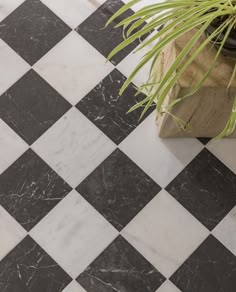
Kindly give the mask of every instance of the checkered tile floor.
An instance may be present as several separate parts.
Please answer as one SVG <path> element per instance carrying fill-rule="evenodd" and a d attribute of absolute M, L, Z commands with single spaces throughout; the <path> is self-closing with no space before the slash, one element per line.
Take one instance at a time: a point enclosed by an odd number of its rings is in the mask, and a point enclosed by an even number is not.
<path fill-rule="evenodd" d="M 131 53 L 140 43 L 135 43 L 106 64 L 107 54 L 122 40 L 122 30 L 110 28 L 102 29 L 111 15 L 125 4 L 119 0 L 0 0 L 0 292 L 236 292 L 236 169 L 235 140 L 226 139 L 219 142 L 213 142 L 206 139 L 176 139 L 162 140 L 157 137 L 154 112 L 150 111 L 142 121 L 138 121 L 140 112 L 126 113 L 129 108 L 136 103 L 134 83 L 121 97 L 118 92 L 140 55 Z M 146 68 L 133 80 L 137 85 L 145 81 Z M 144 0 L 143 4 L 155 2 L 157 0 Z M 125 16 L 134 13 L 130 9 Z"/>

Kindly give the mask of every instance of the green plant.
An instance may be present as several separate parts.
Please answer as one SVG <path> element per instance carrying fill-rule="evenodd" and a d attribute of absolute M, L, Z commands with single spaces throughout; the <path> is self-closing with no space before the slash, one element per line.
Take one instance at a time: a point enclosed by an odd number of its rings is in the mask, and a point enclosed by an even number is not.
<path fill-rule="evenodd" d="M 151 34 L 150 37 L 142 42 L 138 49 L 141 50 L 151 44 L 154 45 L 142 58 L 121 89 L 120 94 L 124 91 L 143 66 L 150 62 L 150 69 L 149 80 L 137 90 L 137 94 L 144 90 L 147 95 L 143 100 L 130 109 L 130 112 L 140 107 L 143 107 L 141 118 L 151 105 L 156 104 L 156 108 L 159 113 L 170 113 L 171 108 L 200 89 L 214 67 L 219 56 L 221 54 L 225 44 L 230 35 L 236 28 L 236 0 L 165 0 L 155 4 L 149 5 L 139 10 L 129 17 L 119 23 L 117 27 L 123 26 L 124 30 L 124 41 L 117 46 L 110 54 L 108 59 L 110 59 L 116 54 L 137 39 L 139 39 L 147 34 Z M 177 82 L 186 69 L 195 59 L 197 55 L 210 44 L 216 45 L 215 56 L 207 70 L 200 81 L 187 95 L 180 97 L 169 104 L 168 108 L 164 108 L 163 104 L 170 90 Z M 174 40 L 194 28 L 197 28 L 191 39 L 179 54 L 165 75 L 157 82 L 157 73 L 155 67 L 157 61 L 165 47 Z M 222 132 L 217 138 L 230 135 L 236 128 L 236 98 L 227 124 Z M 210 25 L 217 21 L 217 27 L 212 33 L 207 35 L 204 42 L 192 52 L 194 46 Z M 128 9 L 142 0 L 130 0 L 130 2 L 124 6 L 108 21 L 107 25 Z M 235 69 L 229 82 L 229 87 L 236 74 L 236 64 Z M 186 62 L 186 57 L 191 50 L 191 56 Z M 162 29 L 158 30 L 161 25 Z M 180 126 L 182 121 L 179 121 Z"/>

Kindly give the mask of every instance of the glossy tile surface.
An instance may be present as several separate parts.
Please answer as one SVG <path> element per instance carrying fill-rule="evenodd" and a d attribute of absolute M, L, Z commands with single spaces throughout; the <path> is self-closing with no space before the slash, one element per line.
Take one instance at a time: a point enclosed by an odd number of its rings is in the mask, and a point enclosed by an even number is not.
<path fill-rule="evenodd" d="M 107 22 L 113 14 L 117 12 L 124 5 L 122 1 L 118 0 L 108 0 L 100 7 L 89 17 L 82 23 L 77 27 L 76 31 L 82 36 L 94 47 L 104 56 L 107 58 L 109 54 L 117 45 L 123 41 L 123 31 L 122 27 L 115 28 L 113 27 L 126 18 L 132 15 L 132 10 L 126 10 L 124 14 L 120 16 L 110 25 L 106 27 L 105 26 Z M 112 58 L 111 62 L 116 65 L 126 57 L 130 52 L 134 50 L 139 43 L 138 37 L 133 43 Z"/>
<path fill-rule="evenodd" d="M 63 198 L 67 195 L 71 188 L 68 184 L 63 181 L 47 164 L 30 149 L 29 149 L 4 172 L 0 176 L 0 204 L 28 231 L 36 224 Z"/>
<path fill-rule="evenodd" d="M 27 233 L 14 219 L 1 205 L 0 207 L 0 232 L 1 236 L 0 247 L 0 260 L 1 260 L 27 235 Z"/>
<path fill-rule="evenodd" d="M 235 139 L 226 139 L 219 142 L 205 138 L 191 139 L 159 139 L 155 123 L 156 113 L 150 110 L 140 122 L 140 110 L 127 114 L 128 110 L 146 95 L 135 96 L 136 86 L 146 82 L 150 64 L 144 67 L 121 96 L 119 90 L 146 50 L 133 53 L 143 40 L 138 40 L 109 61 L 105 61 L 108 55 L 123 39 L 122 28 L 114 29 L 114 25 L 127 16 L 133 15 L 132 8 L 105 29 L 105 22 L 129 0 L 113 0 L 0 0 L 0 292 L 236 292 L 236 218 L 236 180 Z M 160 0 L 142 0 L 133 7 L 134 12 L 146 5 L 156 4 Z"/>
<path fill-rule="evenodd" d="M 20 78 L 30 69 L 30 65 L 27 63 L 13 50 L 2 40 L 0 38 L 0 65 L 1 63 L 0 70 L 1 77 L 0 82 L 0 93 L 1 95 L 12 85 Z"/>
<path fill-rule="evenodd" d="M 11 128 L 9 128 L 7 124 L 2 120 L 0 120 L 0 174 L 4 171 L 19 157 L 27 150 L 28 146 Z"/>
<path fill-rule="evenodd" d="M 33 238 L 74 278 L 84 271 L 84 270 L 107 246 L 119 233 L 98 213 L 94 210 L 92 206 L 81 197 L 74 189 L 70 194 L 43 219 L 30 233 Z"/>
<path fill-rule="evenodd" d="M 236 175 L 231 171 L 211 153 L 208 150 L 204 149 L 200 154 L 196 156 L 190 164 L 167 186 L 166 190 L 175 198 L 199 220 L 203 224 L 210 230 L 212 230 L 236 204 Z"/>
<path fill-rule="evenodd" d="M 34 71 L 30 70 L 18 81 L 0 97 L 0 117 L 20 136 L 29 144 L 31 144 L 36 140 L 60 118 L 72 106 L 61 96 Z"/>
<path fill-rule="evenodd" d="M 111 72 L 114 67 L 111 63 L 106 63 L 106 59 L 100 54 L 85 40 L 75 32 L 72 32 L 65 37 L 62 41 L 58 43 L 56 47 L 42 58 L 34 67 L 35 70 L 65 98 L 72 104 L 75 104 L 94 88 L 105 76 Z"/>
<path fill-rule="evenodd" d="M 0 37 L 24 59 L 31 65 L 32 65 L 45 54 L 64 37 L 70 32 L 70 28 L 59 18 L 40 1 L 36 0 L 26 0 L 6 18 L 1 22 L 0 29 Z"/>
<path fill-rule="evenodd" d="M 81 0 L 69 0 L 71 1 L 65 0 L 42 0 L 42 2 L 46 5 L 55 13 L 66 23 L 72 28 L 74 29 L 75 28 L 94 12 L 106 1 L 104 0 L 98 0 L 94 1 L 88 0 L 89 1 Z"/>
<path fill-rule="evenodd" d="M 218 241 L 211 235 L 207 238 L 189 258 L 178 270 L 171 278 L 171 280 L 181 291 L 186 292 L 196 292 L 200 291 L 205 292 L 224 291 L 233 292 L 236 286 L 236 259 L 234 255 Z"/>
<path fill-rule="evenodd" d="M 77 104 L 77 108 L 87 117 L 116 144 L 118 144 L 124 140 L 138 125 L 138 124 L 145 119 L 139 120 L 142 110 L 133 111 L 135 112 L 128 114 L 127 113 L 129 109 L 145 97 L 146 96 L 142 94 L 135 98 L 136 89 L 132 83 L 129 86 L 121 96 L 119 93 L 120 89 L 126 80 L 126 79 L 116 68 L 85 97 Z M 145 118 L 153 109 L 152 107 L 143 118 Z"/>
<path fill-rule="evenodd" d="M 77 188 L 78 192 L 93 206 L 114 226 L 119 230 L 126 226 L 126 225 L 151 199 L 157 195 L 161 188 L 125 155 L 117 148 L 113 153 L 88 176 Z"/>
<path fill-rule="evenodd" d="M 118 291 L 120 290 L 126 292 L 153 292 L 164 282 L 165 278 L 149 263 L 127 242 L 120 236 L 112 243 L 107 248 L 76 280 L 89 292 L 101 292 Z M 128 275 L 126 271 L 130 271 Z"/>
<path fill-rule="evenodd" d="M 33 148 L 49 165 L 71 185 L 75 187 L 111 153 L 115 148 L 115 144 L 100 131 L 83 115 L 76 108 L 72 108 L 50 129 L 39 139 L 34 143 Z"/>
<path fill-rule="evenodd" d="M 0 285 L 0 289 L 7 292 L 16 291 L 23 292 L 27 291 L 31 292 L 52 291 L 52 292 L 61 291 L 72 280 L 53 259 L 35 242 L 28 236 L 16 246 L 0 263 L 0 272 L 1 278 Z"/>
<path fill-rule="evenodd" d="M 154 111 L 150 116 L 146 118 L 144 122 L 129 135 L 120 145 L 120 149 L 134 161 L 154 180 L 161 186 L 164 187 L 175 178 L 177 174 L 186 167 L 189 162 L 202 150 L 203 146 L 197 139 L 160 139 L 157 135 L 157 130 L 155 126 L 156 113 Z"/>
<path fill-rule="evenodd" d="M 191 254 L 194 249 L 198 247 L 201 242 L 208 236 L 209 231 L 201 224 L 189 213 L 174 199 L 166 192 L 163 189 L 133 220 L 122 232 L 122 235 L 158 269 L 165 277 L 170 277 L 177 269 Z"/>

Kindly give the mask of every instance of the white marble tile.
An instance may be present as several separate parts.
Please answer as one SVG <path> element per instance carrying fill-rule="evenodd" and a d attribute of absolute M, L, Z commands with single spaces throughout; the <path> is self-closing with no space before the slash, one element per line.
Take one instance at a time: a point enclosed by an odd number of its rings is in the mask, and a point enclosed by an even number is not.
<path fill-rule="evenodd" d="M 60 175 L 73 187 L 75 187 L 93 171 L 116 147 L 114 143 L 97 128 L 81 113 L 76 108 L 72 108 L 43 135 L 32 145 L 32 148 Z"/>
<path fill-rule="evenodd" d="M 28 145 L 7 125 L 4 121 L 0 119 L 0 174 L 4 171 L 19 157 L 28 149 Z"/>
<path fill-rule="evenodd" d="M 178 139 L 162 139 L 158 137 L 157 130 L 155 123 L 155 111 L 138 127 L 121 143 L 119 147 L 147 173 L 152 178 L 160 185 L 164 187 L 173 180 L 176 175 L 180 173 L 189 162 L 203 149 L 203 145 L 196 139 L 187 138 L 187 139 L 182 138 Z"/>
<path fill-rule="evenodd" d="M 0 0 L 0 21 L 1 21 L 5 18 L 12 12 L 21 4 L 26 0 Z"/>
<path fill-rule="evenodd" d="M 132 52 L 124 59 L 119 63 L 117 67 L 120 71 L 122 73 L 127 77 L 131 74 L 146 53 L 153 48 L 153 45 L 157 42 L 153 42 L 155 43 L 149 45 L 141 50 L 136 52 L 136 49 Z M 140 70 L 134 78 L 132 82 L 136 85 L 139 86 L 143 84 L 148 82 L 149 77 L 150 65 L 151 63 L 149 62 Z M 153 34 L 149 37 L 149 38 L 153 36 Z M 148 39 L 144 40 L 147 41 Z"/>
<path fill-rule="evenodd" d="M 127 226 L 121 233 L 131 244 L 155 266 L 164 276 L 168 277 L 172 275 L 191 254 L 204 240 L 208 236 L 209 231 L 169 194 L 163 189 Z"/>
<path fill-rule="evenodd" d="M 46 252 L 54 258 L 58 263 L 71 277 L 76 278 L 116 237 L 119 233 L 102 216 L 84 199 L 74 190 L 57 205 L 29 234 L 44 248 Z"/>
<path fill-rule="evenodd" d="M 236 140 L 231 138 L 231 139 L 224 138 L 219 141 L 212 140 L 208 143 L 207 148 L 229 168 L 236 174 L 236 155 L 233 155 L 234 151 L 235 153 L 236 145 Z"/>
<path fill-rule="evenodd" d="M 182 292 L 173 284 L 171 284 L 173 283 L 167 280 L 156 292 Z"/>
<path fill-rule="evenodd" d="M 34 65 L 34 70 L 45 79 L 63 96 L 71 103 L 75 104 L 89 92 L 107 75 L 111 72 L 114 67 L 110 62 L 106 63 L 106 59 L 84 39 L 77 33 L 74 31 L 67 36 L 47 54 Z"/>
<path fill-rule="evenodd" d="M 87 292 L 83 289 L 84 288 L 80 286 L 76 281 L 72 281 L 62 292 Z"/>
<path fill-rule="evenodd" d="M 74 29 L 75 28 L 80 24 L 95 11 L 101 5 L 106 1 L 104 0 L 41 0 L 44 4 L 56 14 L 66 23 L 72 28 Z"/>
<path fill-rule="evenodd" d="M 0 207 L 0 261 L 27 235 L 27 233 L 19 223 L 15 221 L 13 217 L 1 206 Z"/>
<path fill-rule="evenodd" d="M 131 7 L 132 10 L 136 11 L 148 5 L 150 5 L 155 4 L 159 2 L 163 2 L 163 0 L 141 0 L 141 1 Z M 131 1 L 129 0 L 123 0 L 124 3 L 128 3 Z"/>
<path fill-rule="evenodd" d="M 30 69 L 30 66 L 13 50 L 2 40 L 0 38 L 0 92 L 0 96 L 19 79 Z"/>
<path fill-rule="evenodd" d="M 227 214 L 225 218 L 220 222 L 212 232 L 215 237 L 220 241 L 236 256 L 236 207 L 234 207 L 231 211 L 231 212 Z"/>

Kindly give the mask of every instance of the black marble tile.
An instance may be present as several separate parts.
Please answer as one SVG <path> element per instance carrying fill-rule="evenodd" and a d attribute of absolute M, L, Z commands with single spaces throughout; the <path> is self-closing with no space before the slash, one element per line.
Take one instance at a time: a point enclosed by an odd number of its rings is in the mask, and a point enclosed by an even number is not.
<path fill-rule="evenodd" d="M 24 59 L 31 65 L 32 65 L 44 55 L 64 37 L 72 30 L 67 25 L 50 10 L 40 1 L 36 0 L 27 0 L 15 10 L 6 18 L 0 23 L 0 37 Z"/>
<path fill-rule="evenodd" d="M 47 164 L 30 149 L 29 149 L 14 163 L 4 172 L 0 175 L 0 203 L 24 228 L 28 231 L 34 226 L 59 202 L 70 192 L 71 187 L 64 182 Z"/>
<path fill-rule="evenodd" d="M 212 138 L 196 138 L 204 145 L 208 144 L 208 142 L 210 142 Z"/>
<path fill-rule="evenodd" d="M 231 171 L 212 154 L 205 148 L 167 187 L 166 190 L 174 197 L 204 225 L 210 230 L 212 230 L 236 204 L 236 175 Z"/>
<path fill-rule="evenodd" d="M 34 71 L 32 69 L 27 73 L 6 92 L 0 97 L 0 117 L 19 135 L 29 144 L 31 144 L 37 139 L 62 116 L 71 106 L 68 102 Z"/>
<path fill-rule="evenodd" d="M 77 191 L 93 206 L 114 226 L 119 230 L 126 226 L 134 217 L 151 199 L 157 195 L 161 188 L 147 175 L 132 161 L 118 149 L 117 149 L 102 163 L 77 187 Z"/>
<path fill-rule="evenodd" d="M 142 109 L 138 109 L 130 113 L 126 112 L 139 101 L 145 98 L 145 95 L 135 96 L 136 91 L 135 86 L 131 84 L 122 95 L 119 95 L 119 91 L 126 79 L 117 69 L 115 69 L 76 105 L 77 108 L 115 143 L 118 144 L 124 140 L 154 109 L 153 106 L 149 109 L 142 120 L 139 121 Z"/>
<path fill-rule="evenodd" d="M 201 245 L 186 261 L 175 273 L 171 278 L 171 281 L 183 292 L 236 292 L 236 257 L 225 247 L 211 235 L 201 244 Z"/>
<path fill-rule="evenodd" d="M 89 17 L 81 24 L 77 27 L 76 31 L 82 36 L 94 47 L 104 56 L 107 58 L 110 52 L 124 40 L 123 35 L 123 27 L 114 28 L 117 24 L 126 18 L 132 15 L 133 11 L 130 9 L 125 12 L 115 20 L 110 25 L 105 28 L 107 22 L 113 14 L 123 7 L 124 3 L 120 0 L 108 0 L 98 9 Z M 112 63 L 116 65 L 121 61 L 133 50 L 139 45 L 140 41 L 138 39 L 135 41 L 112 58 Z M 145 35 L 141 40 L 145 39 Z"/>
<path fill-rule="evenodd" d="M 165 279 L 156 269 L 123 238 L 120 235 L 115 241 L 108 246 L 108 247 L 76 280 L 84 287 L 87 292 L 111 292 L 115 291 L 130 292 L 155 292 L 158 288 L 165 280 Z"/>
<path fill-rule="evenodd" d="M 70 283 L 72 279 L 62 269 L 41 247 L 28 236 L 24 240 L 13 249 L 0 263 L 0 292 L 62 292 L 65 287 Z"/>

